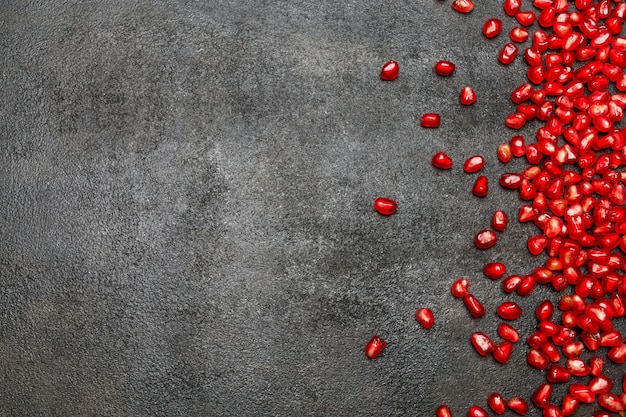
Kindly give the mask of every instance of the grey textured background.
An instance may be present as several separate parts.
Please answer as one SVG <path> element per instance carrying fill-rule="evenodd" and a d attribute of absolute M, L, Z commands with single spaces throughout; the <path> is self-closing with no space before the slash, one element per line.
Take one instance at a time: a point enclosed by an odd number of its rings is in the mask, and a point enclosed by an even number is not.
<path fill-rule="evenodd" d="M 522 160 L 505 167 L 495 159 L 496 146 L 511 137 L 501 120 L 513 109 L 508 92 L 522 81 L 526 66 L 519 58 L 510 68 L 496 64 L 496 54 L 514 22 L 505 19 L 505 32 L 496 40 L 486 41 L 479 32 L 486 17 L 503 15 L 499 2 L 481 2 L 470 15 L 456 14 L 447 1 L 150 1 L 0 1 L 0 416 L 408 415 L 429 416 L 443 402 L 461 416 L 473 402 L 484 406 L 489 392 L 528 396 L 544 376 L 525 367 L 525 343 L 518 344 L 509 365 L 501 366 L 474 353 L 467 339 L 477 329 L 496 337 L 495 307 L 505 299 L 499 285 L 481 276 L 482 265 L 489 260 L 506 260 L 510 272 L 527 273 L 538 263 L 526 254 L 525 240 L 535 229 L 513 221 L 495 248 L 481 253 L 472 246 L 472 234 L 488 225 L 492 210 L 502 207 L 514 219 L 519 203 L 517 196 L 496 186 L 499 173 L 523 167 Z M 461 276 L 471 277 L 471 290 L 487 305 L 489 315 L 473 321 L 460 302 L 449 295 L 450 282 Z M 462 160 L 475 153 L 485 154 L 492 192 L 479 200 L 469 193 L 475 176 L 462 173 Z M 557 296 L 542 288 L 527 299 L 512 298 L 528 309 L 517 325 L 526 336 L 535 326 L 531 309 L 541 298 Z M 372 334 L 379 334 L 389 342 L 383 355 L 372 362 L 362 352 Z M 389 218 L 375 214 L 371 202 L 380 195 L 398 200 L 398 212 Z M 422 305 L 435 310 L 436 327 L 427 332 L 415 323 L 413 312 Z M 401 76 L 392 83 L 378 80 L 379 67 L 390 58 L 401 62 Z M 437 171 L 429 164 L 432 154 L 446 149 L 457 163 L 452 171 Z M 459 65 L 453 78 L 438 78 L 431 69 L 438 59 L 451 59 Z M 419 126 L 419 115 L 430 110 L 442 113 L 442 128 L 427 131 Z M 466 109 L 458 104 L 458 91 L 468 83 L 476 89 L 479 103 Z"/>

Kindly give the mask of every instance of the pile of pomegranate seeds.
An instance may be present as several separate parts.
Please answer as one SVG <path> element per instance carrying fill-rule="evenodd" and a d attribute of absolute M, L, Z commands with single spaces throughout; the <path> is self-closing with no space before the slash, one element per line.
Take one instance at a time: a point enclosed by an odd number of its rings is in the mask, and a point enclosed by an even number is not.
<path fill-rule="evenodd" d="M 509 36 L 494 51 L 494 60 L 509 66 L 520 54 L 528 66 L 527 79 L 509 94 L 516 109 L 503 120 L 504 125 L 516 131 L 532 122 L 536 127 L 534 140 L 515 133 L 494 152 L 501 164 L 506 164 L 514 158 L 524 158 L 529 166 L 521 172 L 507 172 L 500 175 L 500 187 L 517 191 L 522 202 L 516 219 L 521 223 L 533 223 L 538 230 L 524 243 L 531 255 L 542 256 L 542 262 L 526 275 L 507 274 L 506 266 L 499 262 L 486 263 L 482 272 L 491 280 L 500 280 L 503 293 L 521 297 L 529 296 L 538 285 L 548 286 L 561 296 L 557 305 L 548 300 L 538 303 L 534 312 L 537 322 L 535 331 L 526 336 L 514 327 L 514 322 L 526 312 L 513 300 L 502 300 L 495 312 L 503 321 L 496 332 L 502 341 L 493 341 L 488 334 L 478 330 L 467 337 L 480 357 L 490 357 L 504 366 L 514 354 L 524 355 L 528 364 L 527 371 L 539 370 L 545 379 L 527 399 L 517 395 L 507 399 L 497 392 L 480 401 L 498 415 L 509 411 L 526 416 L 530 404 L 540 410 L 543 416 L 573 416 L 581 404 L 594 404 L 593 416 L 623 415 L 626 404 L 626 374 L 616 382 L 606 375 L 605 363 L 623 364 L 626 360 L 626 341 L 615 325 L 626 313 L 626 193 L 626 130 L 620 127 L 626 105 L 626 36 L 621 35 L 626 15 L 626 3 L 619 0 L 532 0 L 503 0 L 503 12 L 513 20 Z M 497 244 L 498 234 L 506 232 L 508 217 L 504 211 L 496 209 L 491 219 L 491 229 L 478 230 L 474 237 L 475 248 L 486 250 Z M 488 312 L 471 291 L 468 278 L 458 278 L 451 285 L 451 295 L 461 300 L 471 316 L 478 319 Z M 489 42 L 497 42 L 504 23 L 497 17 L 491 17 L 482 24 L 482 33 Z M 434 326 L 434 313 L 429 309 L 419 308 L 415 318 L 426 330 Z M 482 156 L 469 156 L 462 169 L 469 174 L 480 171 L 486 162 Z M 377 357 L 387 344 L 375 335 L 365 348 L 369 358 Z M 452 159 L 443 151 L 432 157 L 432 166 L 445 170 L 452 170 Z M 451 61 L 438 61 L 434 72 L 443 77 L 453 76 L 456 66 Z M 472 191 L 476 197 L 485 197 L 488 192 L 487 176 L 477 176 Z M 477 95 L 471 87 L 464 87 L 460 95 L 461 105 L 474 105 Z M 470 13 L 474 7 L 472 0 L 454 0 L 451 8 L 460 13 Z M 431 128 L 440 126 L 440 115 L 426 112 L 422 117 L 421 126 Z M 386 63 L 380 77 L 388 81 L 397 77 L 397 64 Z M 486 409 L 475 403 L 467 411 L 468 416 L 488 416 Z M 446 404 L 435 410 L 438 417 L 453 416 Z M 395 201 L 392 211 L 388 205 L 375 205 L 380 214 L 395 213 Z M 564 384 L 566 394 L 559 398 L 554 393 L 558 384 Z M 530 45 L 520 50 L 517 45 L 528 41 Z M 513 349 L 522 339 L 527 343 Z"/>

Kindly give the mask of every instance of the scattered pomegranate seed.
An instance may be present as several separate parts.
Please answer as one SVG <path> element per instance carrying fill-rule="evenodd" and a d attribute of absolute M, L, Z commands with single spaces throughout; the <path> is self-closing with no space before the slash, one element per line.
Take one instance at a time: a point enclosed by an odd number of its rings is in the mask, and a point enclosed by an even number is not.
<path fill-rule="evenodd" d="M 501 323 L 498 327 L 498 335 L 502 338 L 512 343 L 516 343 L 520 341 L 520 336 L 518 331 L 510 325 L 506 323 Z"/>
<path fill-rule="evenodd" d="M 502 64 L 507 65 L 511 64 L 516 58 L 518 53 L 518 49 L 516 45 L 511 42 L 507 42 L 502 48 L 498 56 L 498 59 Z"/>
<path fill-rule="evenodd" d="M 472 0 L 453 0 L 452 4 L 452 8 L 456 11 L 463 14 L 470 13 L 474 8 L 474 4 Z"/>
<path fill-rule="evenodd" d="M 483 273 L 488 277 L 492 279 L 498 279 L 502 277 L 506 274 L 506 267 L 504 263 L 498 262 L 491 262 L 484 265 L 483 269 Z"/>
<path fill-rule="evenodd" d="M 502 319 L 509 320 L 515 320 L 521 316 L 522 312 L 522 308 L 516 303 L 512 301 L 505 301 L 499 305 L 497 309 L 497 313 Z"/>
<path fill-rule="evenodd" d="M 515 19 L 523 26 L 528 26 L 532 25 L 535 21 L 536 20 L 536 16 L 534 12 L 530 11 L 520 11 L 515 14 Z"/>
<path fill-rule="evenodd" d="M 503 143 L 498 146 L 497 156 L 500 161 L 500 162 L 505 163 L 509 162 L 512 158 L 512 153 L 511 146 L 507 143 Z"/>
<path fill-rule="evenodd" d="M 485 22 L 482 28 L 482 32 L 485 37 L 490 39 L 496 37 L 502 30 L 502 20 L 495 18 L 488 18 Z"/>
<path fill-rule="evenodd" d="M 459 298 L 463 298 L 469 294 L 469 281 L 465 278 L 459 278 L 453 282 L 451 288 L 451 292 L 454 297 Z"/>
<path fill-rule="evenodd" d="M 450 61 L 442 60 L 436 63 L 434 67 L 435 72 L 439 75 L 445 77 L 451 76 L 455 71 L 456 67 L 454 63 Z"/>
<path fill-rule="evenodd" d="M 529 407 L 527 402 L 523 398 L 517 397 L 513 397 L 507 401 L 507 407 L 519 415 L 526 415 L 528 412 Z"/>
<path fill-rule="evenodd" d="M 436 128 L 440 126 L 441 119 L 439 114 L 435 113 L 427 113 L 422 116 L 421 121 L 421 125 L 426 128 Z"/>
<path fill-rule="evenodd" d="M 488 230 L 481 230 L 475 235 L 474 239 L 474 243 L 477 248 L 482 249 L 487 249 L 493 246 L 497 243 L 497 237 L 494 231 Z"/>
<path fill-rule="evenodd" d="M 532 401 L 537 407 L 542 409 L 546 407 L 549 403 L 552 395 L 553 389 L 552 385 L 547 383 L 539 386 L 532 395 L 531 398 Z"/>
<path fill-rule="evenodd" d="M 501 415 L 506 411 L 506 402 L 504 398 L 501 394 L 495 392 L 490 394 L 487 400 L 489 406 L 496 414 Z"/>
<path fill-rule="evenodd" d="M 377 212 L 383 215 L 389 216 L 395 213 L 397 209 L 397 203 L 393 200 L 389 198 L 383 197 L 378 197 L 374 202 L 374 207 Z"/>
<path fill-rule="evenodd" d="M 480 318 L 486 314 L 486 309 L 478 299 L 472 294 L 467 294 L 463 299 L 464 303 L 471 315 L 475 318 Z"/>
<path fill-rule="evenodd" d="M 485 163 L 485 161 L 483 157 L 479 155 L 475 155 L 468 158 L 464 163 L 464 164 L 463 168 L 466 173 L 473 173 L 479 171 L 484 167 Z"/>
<path fill-rule="evenodd" d="M 506 341 L 502 341 L 495 345 L 494 349 L 492 353 L 493 356 L 496 361 L 502 364 L 506 364 L 509 360 L 513 351 L 514 347 L 510 342 Z"/>
<path fill-rule="evenodd" d="M 460 93 L 460 103 L 463 105 L 467 106 L 471 105 L 475 103 L 477 98 L 476 94 L 473 88 L 468 86 L 464 86 L 466 87 L 463 87 Z"/>
<path fill-rule="evenodd" d="M 380 336 L 374 335 L 370 340 L 365 347 L 365 352 L 368 358 L 373 359 L 377 358 L 382 352 L 386 346 L 386 342 Z"/>
<path fill-rule="evenodd" d="M 488 186 L 488 178 L 482 175 L 477 177 L 474 184 L 472 188 L 472 192 L 476 197 L 480 197 L 482 198 L 487 196 L 489 191 Z"/>
<path fill-rule="evenodd" d="M 452 417 L 452 413 L 449 407 L 445 405 L 441 405 L 437 408 L 436 413 L 437 417 Z"/>
<path fill-rule="evenodd" d="M 434 315 L 431 309 L 425 308 L 420 308 L 416 311 L 415 316 L 416 320 L 420 325 L 426 329 L 432 328 L 434 324 Z"/>
<path fill-rule="evenodd" d="M 382 80 L 389 81 L 395 80 L 399 74 L 399 65 L 397 61 L 391 60 L 384 64 L 382 68 L 380 73 L 380 77 Z"/>
<path fill-rule="evenodd" d="M 529 37 L 529 33 L 527 29 L 517 26 L 513 28 L 512 28 L 509 34 L 511 41 L 518 43 L 522 43 L 526 41 Z"/>
<path fill-rule="evenodd" d="M 445 169 L 443 170 L 451 169 L 453 164 L 452 160 L 450 156 L 443 152 L 437 152 L 432 158 L 432 162 L 431 160 L 432 165 L 440 169 Z"/>

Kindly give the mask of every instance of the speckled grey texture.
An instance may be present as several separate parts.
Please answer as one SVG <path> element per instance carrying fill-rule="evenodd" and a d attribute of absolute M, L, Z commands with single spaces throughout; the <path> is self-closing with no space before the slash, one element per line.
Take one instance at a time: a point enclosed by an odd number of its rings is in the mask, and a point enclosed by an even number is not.
<path fill-rule="evenodd" d="M 496 186 L 498 174 L 524 165 L 502 166 L 495 158 L 496 145 L 512 136 L 501 121 L 513 108 L 507 92 L 521 82 L 526 67 L 519 59 L 509 68 L 496 64 L 496 54 L 513 22 L 505 19 L 505 33 L 488 42 L 479 33 L 486 17 L 503 15 L 497 2 L 480 2 L 469 16 L 457 14 L 444 1 L 137 1 L 0 1 L 0 416 L 296 416 L 433 415 L 438 404 L 447 403 L 458 416 L 493 391 L 527 397 L 544 376 L 525 367 L 525 344 L 518 345 L 508 366 L 476 356 L 468 342 L 471 332 L 482 329 L 496 338 L 495 306 L 505 298 L 498 284 L 481 276 L 484 262 L 505 259 L 510 272 L 527 273 L 538 263 L 525 252 L 525 238 L 535 232 L 532 225 L 511 224 L 495 248 L 481 253 L 471 245 L 473 233 L 487 226 L 493 209 L 502 208 L 514 219 L 519 202 L 516 195 Z M 484 319 L 472 321 L 461 303 L 448 293 L 452 280 L 470 276 L 472 290 L 490 311 Z M 475 176 L 462 173 L 462 160 L 475 153 L 485 154 L 492 192 L 479 200 L 469 193 Z M 557 296 L 541 288 L 529 299 L 512 298 L 528 309 L 517 325 L 526 336 L 535 326 L 531 309 L 540 298 Z M 381 358 L 368 361 L 362 348 L 373 334 L 382 335 L 389 343 Z M 381 194 L 398 200 L 399 212 L 388 218 L 374 213 L 371 202 Z M 437 324 L 430 332 L 418 327 L 412 314 L 421 305 L 434 309 Z M 391 83 L 378 79 L 379 68 L 390 58 L 401 62 L 401 76 Z M 438 171 L 429 164 L 432 154 L 446 149 L 457 163 L 451 171 Z M 454 60 L 458 71 L 451 78 L 438 78 L 431 69 L 438 59 Z M 458 92 L 467 83 L 477 89 L 478 103 L 465 109 L 458 104 Z M 440 129 L 426 130 L 419 126 L 420 114 L 440 111 L 443 121 Z"/>

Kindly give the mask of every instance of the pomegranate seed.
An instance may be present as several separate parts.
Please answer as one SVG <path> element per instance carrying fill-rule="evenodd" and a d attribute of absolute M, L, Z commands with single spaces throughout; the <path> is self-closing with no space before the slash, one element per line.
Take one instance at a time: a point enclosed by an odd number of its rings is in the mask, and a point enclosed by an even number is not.
<path fill-rule="evenodd" d="M 474 405 L 472 406 L 471 406 L 467 413 L 467 417 L 488 417 L 488 413 L 482 408 L 480 406 Z"/>
<path fill-rule="evenodd" d="M 564 367 L 560 365 L 556 364 L 552 364 L 547 371 L 546 378 L 548 382 L 555 383 L 563 383 L 568 382 L 571 378 L 571 373 Z"/>
<path fill-rule="evenodd" d="M 595 394 L 600 394 L 609 392 L 611 390 L 613 383 L 607 376 L 603 375 L 599 375 L 594 378 L 589 382 L 588 386 L 590 391 Z"/>
<path fill-rule="evenodd" d="M 625 362 L 626 360 L 626 344 L 620 344 L 620 345 L 612 348 L 608 351 L 607 355 L 610 360 L 615 363 L 621 364 Z"/>
<path fill-rule="evenodd" d="M 456 11 L 463 14 L 469 13 L 473 10 L 474 6 L 474 4 L 472 0 L 453 0 L 452 4 L 452 8 Z"/>
<path fill-rule="evenodd" d="M 422 127 L 429 128 L 436 128 L 440 126 L 441 119 L 439 114 L 435 113 L 427 113 L 423 115 L 421 119 L 421 123 Z"/>
<path fill-rule="evenodd" d="M 526 121 L 524 114 L 520 113 L 512 113 L 506 117 L 505 122 L 506 126 L 512 129 L 516 129 L 516 130 L 520 129 L 525 125 Z"/>
<path fill-rule="evenodd" d="M 503 263 L 497 262 L 491 262 L 484 265 L 483 270 L 484 275 L 490 278 L 495 280 L 500 278 L 506 274 L 506 267 Z"/>
<path fill-rule="evenodd" d="M 374 335 L 370 340 L 365 347 L 365 352 L 368 358 L 373 359 L 377 358 L 386 347 L 386 342 L 380 336 Z"/>
<path fill-rule="evenodd" d="M 536 307 L 535 314 L 538 320 L 542 321 L 543 320 L 550 320 L 554 313 L 554 306 L 552 302 L 548 300 L 544 300 Z"/>
<path fill-rule="evenodd" d="M 517 26 L 513 28 L 512 28 L 509 34 L 510 39 L 514 42 L 518 43 L 522 43 L 526 41 L 529 37 L 529 33 L 527 29 Z"/>
<path fill-rule="evenodd" d="M 490 39 L 496 37 L 502 30 L 502 20 L 495 18 L 488 18 L 485 22 L 482 28 L 482 32 L 485 37 Z"/>
<path fill-rule="evenodd" d="M 502 162 L 505 163 L 509 162 L 512 158 L 512 153 L 510 145 L 507 143 L 501 143 L 498 148 L 497 155 L 498 159 Z"/>
<path fill-rule="evenodd" d="M 500 394 L 496 392 L 490 394 L 487 400 L 489 406 L 496 414 L 501 415 L 506 411 L 506 403 L 504 397 Z"/>
<path fill-rule="evenodd" d="M 497 310 L 497 314 L 502 318 L 506 320 L 515 320 L 520 317 L 522 313 L 522 309 L 519 305 L 514 302 L 510 301 L 505 301 L 498 306 Z"/>
<path fill-rule="evenodd" d="M 520 11 L 515 14 L 515 16 L 516 20 L 523 26 L 529 26 L 533 24 L 536 19 L 536 16 L 534 12 L 530 11 Z"/>
<path fill-rule="evenodd" d="M 473 88 L 468 86 L 464 86 L 466 87 L 463 87 L 460 93 L 460 103 L 463 105 L 467 106 L 471 105 L 475 103 L 477 98 L 476 94 Z"/>
<path fill-rule="evenodd" d="M 507 293 L 511 293 L 517 290 L 522 281 L 522 277 L 519 275 L 511 275 L 507 277 L 502 281 L 502 289 Z"/>
<path fill-rule="evenodd" d="M 563 416 L 561 412 L 560 408 L 555 405 L 551 404 L 548 404 L 542 411 L 542 416 L 545 417 L 561 417 Z"/>
<path fill-rule="evenodd" d="M 509 360 L 511 356 L 512 352 L 514 348 L 512 344 L 507 341 L 503 341 L 496 344 L 492 353 L 495 360 L 502 364 L 506 364 Z"/>
<path fill-rule="evenodd" d="M 480 318 L 486 314 L 486 310 L 480 301 L 472 294 L 469 294 L 463 298 L 464 303 L 466 307 L 470 313 L 474 318 Z"/>
<path fill-rule="evenodd" d="M 579 358 L 571 358 L 566 361 L 566 366 L 570 373 L 575 376 L 582 377 L 588 375 L 590 371 L 590 367 L 582 360 Z"/>
<path fill-rule="evenodd" d="M 441 405 L 437 408 L 436 413 L 437 417 L 452 417 L 452 413 L 449 407 L 445 405 Z"/>
<path fill-rule="evenodd" d="M 510 144 L 512 152 L 512 153 L 515 157 L 519 157 L 524 156 L 526 152 L 526 148 L 525 143 L 523 136 L 518 135 L 514 136 L 510 139 Z"/>
<path fill-rule="evenodd" d="M 501 232 L 505 231 L 508 224 L 508 217 L 506 213 L 502 210 L 495 210 L 493 216 L 492 215 L 491 226 L 492 228 L 497 231 Z"/>
<path fill-rule="evenodd" d="M 549 241 L 545 235 L 535 235 L 528 238 L 527 244 L 528 250 L 531 254 L 536 256 L 543 252 L 547 246 Z"/>
<path fill-rule="evenodd" d="M 384 64 L 380 73 L 380 79 L 387 81 L 391 81 L 397 78 L 399 74 L 399 65 L 397 61 L 391 60 Z"/>
<path fill-rule="evenodd" d="M 382 215 L 386 215 L 387 216 L 391 215 L 395 213 L 397 209 L 397 203 L 393 200 L 389 198 L 383 197 L 378 197 L 374 202 L 374 207 L 376 211 Z"/>
<path fill-rule="evenodd" d="M 538 387 L 534 392 L 531 397 L 532 402 L 539 408 L 543 409 L 549 404 L 553 389 L 552 385 L 545 383 Z"/>
<path fill-rule="evenodd" d="M 463 168 L 466 173 L 473 173 L 479 171 L 484 167 L 485 163 L 485 161 L 483 157 L 479 155 L 475 155 L 467 159 L 464 163 L 464 164 Z"/>
<path fill-rule="evenodd" d="M 442 60 L 436 63 L 434 67 L 435 72 L 439 75 L 445 77 L 451 76 L 455 71 L 456 67 L 454 63 L 450 61 Z"/>
<path fill-rule="evenodd" d="M 432 328 L 434 324 L 434 315 L 432 311 L 428 308 L 420 308 L 416 310 L 415 316 L 416 320 L 420 325 L 426 329 Z"/>
<path fill-rule="evenodd" d="M 478 176 L 472 188 L 472 192 L 475 196 L 480 197 L 486 197 L 488 193 L 488 180 L 486 176 Z"/>
<path fill-rule="evenodd" d="M 516 15 L 516 13 L 520 10 L 521 6 L 521 0 L 504 0 L 503 7 L 504 5 L 504 10 L 506 14 L 512 17 Z"/>
<path fill-rule="evenodd" d="M 527 355 L 527 360 L 528 364 L 534 368 L 539 370 L 543 370 L 547 368 L 549 364 L 549 360 L 545 354 L 539 350 L 535 349 L 531 349 Z"/>
<path fill-rule="evenodd" d="M 520 338 L 519 332 L 513 327 L 506 323 L 501 323 L 498 327 L 498 335 L 502 338 L 510 342 L 515 343 L 519 342 Z"/>
<path fill-rule="evenodd" d="M 569 393 L 575 397 L 579 401 L 585 403 L 591 403 L 595 401 L 595 394 L 591 392 L 588 386 L 578 383 L 572 383 L 569 387 Z"/>
<path fill-rule="evenodd" d="M 597 401 L 600 406 L 611 412 L 615 413 L 619 413 L 624 411 L 624 406 L 622 402 L 618 396 L 614 394 L 610 393 L 603 393 L 598 396 Z"/>
<path fill-rule="evenodd" d="M 602 375 L 603 368 L 605 364 L 605 360 L 597 356 L 592 356 L 589 360 L 590 371 L 593 376 L 598 376 Z"/>
<path fill-rule="evenodd" d="M 485 333 L 481 332 L 474 332 L 471 336 L 471 342 L 477 352 L 482 356 L 486 356 L 494 350 L 494 345 L 492 341 Z"/>
<path fill-rule="evenodd" d="M 453 164 L 452 160 L 450 156 L 443 152 L 437 152 L 432 158 L 432 162 L 431 160 L 432 165 L 436 167 L 437 168 L 446 170 L 451 169 Z"/>
<path fill-rule="evenodd" d="M 578 399 L 574 395 L 570 394 L 566 394 L 562 400 L 562 404 L 561 409 L 563 416 L 570 416 L 574 414 L 578 407 L 579 403 Z"/>
<path fill-rule="evenodd" d="M 518 397 L 513 397 L 507 401 L 507 407 L 519 415 L 526 415 L 528 412 L 529 407 L 527 402 L 522 398 Z"/>
<path fill-rule="evenodd" d="M 502 48 L 498 56 L 498 59 L 502 64 L 507 65 L 511 64 L 515 59 L 518 53 L 518 49 L 516 45 L 511 42 L 507 42 Z"/>
<path fill-rule="evenodd" d="M 453 282 L 451 288 L 451 292 L 454 297 L 459 298 L 463 298 L 469 294 L 469 281 L 465 278 L 459 278 Z"/>
<path fill-rule="evenodd" d="M 488 230 L 481 230 L 475 235 L 474 239 L 474 243 L 477 248 L 482 250 L 487 249 L 495 245 L 497 241 L 497 237 L 494 231 Z"/>

